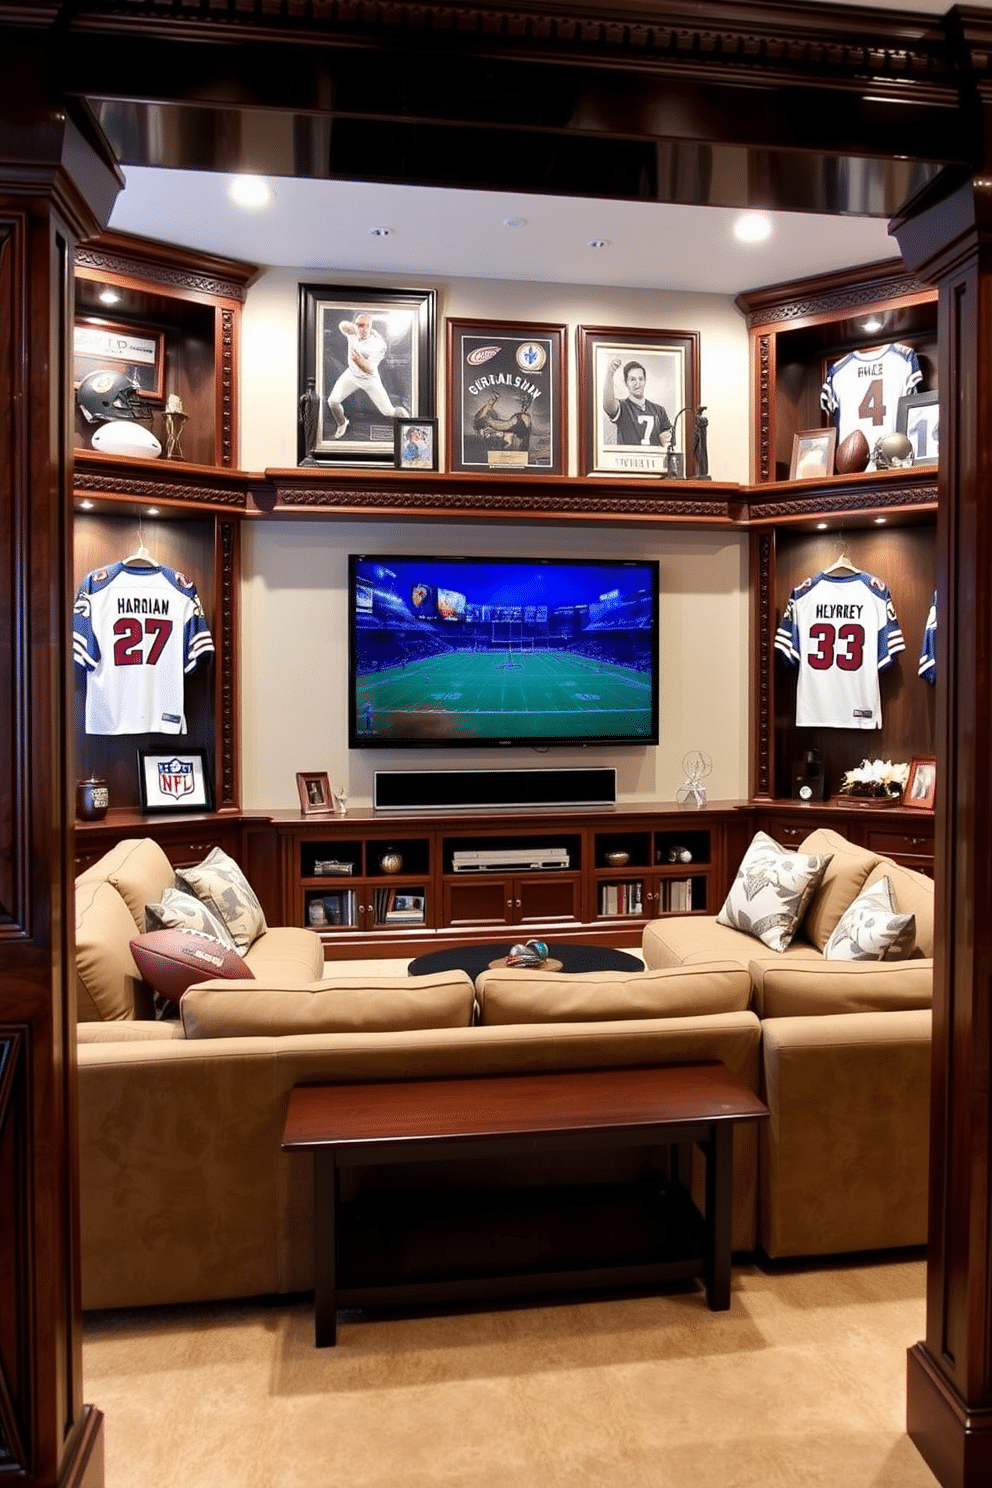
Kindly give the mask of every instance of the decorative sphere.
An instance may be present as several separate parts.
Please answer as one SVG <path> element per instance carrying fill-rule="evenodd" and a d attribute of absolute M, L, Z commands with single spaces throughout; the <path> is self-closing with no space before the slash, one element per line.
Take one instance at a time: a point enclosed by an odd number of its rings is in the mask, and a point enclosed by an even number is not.
<path fill-rule="evenodd" d="M 630 860 L 630 855 L 628 851 L 624 850 L 609 851 L 605 855 L 605 860 L 608 865 L 612 867 L 619 867 L 626 866 Z"/>
<path fill-rule="evenodd" d="M 380 858 L 380 867 L 383 872 L 389 874 L 397 874 L 401 872 L 403 867 L 403 858 L 397 851 L 388 851 Z"/>

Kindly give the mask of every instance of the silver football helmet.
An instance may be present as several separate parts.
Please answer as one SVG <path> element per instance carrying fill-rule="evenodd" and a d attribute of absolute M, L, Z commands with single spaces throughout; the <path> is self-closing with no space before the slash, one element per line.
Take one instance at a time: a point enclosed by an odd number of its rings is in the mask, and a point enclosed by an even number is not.
<path fill-rule="evenodd" d="M 911 441 L 905 434 L 893 432 L 882 436 L 876 441 L 872 455 L 872 462 L 876 470 L 913 466 L 914 461 L 914 451 Z"/>

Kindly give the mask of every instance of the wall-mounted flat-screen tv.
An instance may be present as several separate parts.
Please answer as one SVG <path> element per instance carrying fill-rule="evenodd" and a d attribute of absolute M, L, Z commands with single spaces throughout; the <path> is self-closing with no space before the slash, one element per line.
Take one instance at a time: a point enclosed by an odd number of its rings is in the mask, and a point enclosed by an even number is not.
<path fill-rule="evenodd" d="M 351 748 L 478 746 L 571 746 L 657 743 L 659 708 L 658 641 L 658 563 L 648 560 L 439 558 L 384 554 L 349 558 L 349 744 Z"/>

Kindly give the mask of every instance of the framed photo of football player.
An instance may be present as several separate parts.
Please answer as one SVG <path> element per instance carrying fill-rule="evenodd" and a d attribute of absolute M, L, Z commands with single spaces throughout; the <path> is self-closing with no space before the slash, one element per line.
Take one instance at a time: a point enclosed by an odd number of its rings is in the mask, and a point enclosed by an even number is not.
<path fill-rule="evenodd" d="M 199 812 L 212 810 L 212 795 L 206 751 L 202 749 L 179 749 L 167 751 L 138 751 L 139 798 L 141 811 L 146 814 L 173 812 Z"/>
<path fill-rule="evenodd" d="M 132 385 L 137 396 L 159 402 L 164 399 L 164 333 L 144 327 L 130 327 L 125 324 L 96 317 L 79 317 L 73 324 L 73 379 L 76 390 L 86 376 L 95 373 L 123 373 Z"/>
<path fill-rule="evenodd" d="M 821 429 L 797 432 L 794 436 L 789 480 L 820 479 L 833 475 L 837 432 L 835 428 Z"/>
<path fill-rule="evenodd" d="M 450 471 L 564 475 L 565 326 L 530 323 L 484 322 L 451 319 L 447 320 L 447 467 Z"/>
<path fill-rule="evenodd" d="M 396 419 L 429 418 L 434 415 L 436 293 L 432 290 L 385 289 L 303 283 L 299 287 L 298 463 L 394 465 Z"/>
<path fill-rule="evenodd" d="M 902 797 L 902 805 L 917 809 L 932 810 L 935 804 L 936 774 L 936 757 L 913 757 Z"/>
<path fill-rule="evenodd" d="M 909 438 L 913 448 L 913 464 L 918 465 L 937 465 L 939 455 L 939 406 L 937 389 L 928 392 L 906 395 L 900 398 L 897 408 L 896 430 Z"/>
<path fill-rule="evenodd" d="M 296 777 L 302 815 L 319 815 L 334 814 L 338 806 L 326 772 L 297 772 Z"/>
<path fill-rule="evenodd" d="M 396 468 L 404 470 L 437 470 L 437 419 L 396 419 L 395 424 L 395 440 L 394 451 Z"/>
<path fill-rule="evenodd" d="M 580 473 L 584 475 L 637 476 L 692 478 L 697 472 L 697 449 L 706 425 L 697 430 L 696 420 L 699 403 L 699 334 L 580 326 L 578 330 L 578 362 L 580 385 Z"/>

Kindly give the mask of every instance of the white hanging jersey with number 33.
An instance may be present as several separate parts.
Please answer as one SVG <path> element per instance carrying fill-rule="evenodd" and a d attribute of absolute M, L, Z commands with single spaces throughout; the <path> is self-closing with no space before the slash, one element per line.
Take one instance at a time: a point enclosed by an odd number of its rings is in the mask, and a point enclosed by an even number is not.
<path fill-rule="evenodd" d="M 878 730 L 882 723 L 878 675 L 905 646 L 888 587 L 879 579 L 864 572 L 819 573 L 793 589 L 773 643 L 799 669 L 796 712 L 796 726 Z"/>
<path fill-rule="evenodd" d="M 185 734 L 184 678 L 214 647 L 193 580 L 167 567 L 133 566 L 120 562 L 87 574 L 81 585 L 74 606 L 73 637 L 75 662 L 87 670 L 85 727 L 88 734 L 107 735 L 152 733 Z"/>

